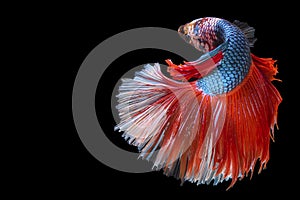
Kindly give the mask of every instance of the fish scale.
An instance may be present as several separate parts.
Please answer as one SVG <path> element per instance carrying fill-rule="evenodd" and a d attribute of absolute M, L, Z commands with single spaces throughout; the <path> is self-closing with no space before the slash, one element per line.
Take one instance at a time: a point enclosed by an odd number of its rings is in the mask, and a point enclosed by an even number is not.
<path fill-rule="evenodd" d="M 204 26 L 209 23 L 210 27 L 205 28 L 206 34 L 209 28 L 212 33 L 210 35 L 207 39 L 208 40 L 212 39 L 212 35 L 217 35 L 218 38 L 222 38 L 223 41 L 228 41 L 228 46 L 223 52 L 224 57 L 220 62 L 218 66 L 210 73 L 204 77 L 197 80 L 197 87 L 201 90 L 206 94 L 211 95 L 217 95 L 227 93 L 234 89 L 238 85 L 241 83 L 246 76 L 249 70 L 251 64 L 250 47 L 244 34 L 237 26 L 231 23 L 226 20 L 213 18 L 207 21 Z M 210 43 L 212 41 L 207 41 Z"/>

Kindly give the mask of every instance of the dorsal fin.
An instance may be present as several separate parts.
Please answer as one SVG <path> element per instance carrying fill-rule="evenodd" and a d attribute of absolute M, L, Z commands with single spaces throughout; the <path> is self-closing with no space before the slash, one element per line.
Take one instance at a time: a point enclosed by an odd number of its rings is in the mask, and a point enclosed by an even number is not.
<path fill-rule="evenodd" d="M 241 22 L 237 20 L 236 20 L 232 23 L 234 24 L 241 29 L 247 39 L 250 46 L 251 47 L 253 47 L 255 42 L 257 39 L 256 37 L 255 39 L 254 32 L 255 34 L 255 29 L 247 24 L 246 22 Z"/>

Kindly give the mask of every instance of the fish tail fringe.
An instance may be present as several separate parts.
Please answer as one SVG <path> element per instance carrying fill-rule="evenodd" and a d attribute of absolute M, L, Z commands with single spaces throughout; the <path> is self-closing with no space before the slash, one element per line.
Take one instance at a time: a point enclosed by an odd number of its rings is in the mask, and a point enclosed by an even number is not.
<path fill-rule="evenodd" d="M 151 65 L 146 65 L 142 71 L 137 72 L 133 79 L 123 79 L 119 90 L 117 107 L 120 118 L 120 123 L 116 125 L 115 129 L 123 132 L 123 137 L 131 144 L 137 146 L 140 151 L 140 157 L 152 161 L 154 169 L 158 170 L 162 169 L 166 175 L 174 176 L 184 181 L 194 182 L 198 184 L 210 184 L 213 180 L 214 185 L 226 180 L 232 179 L 228 189 L 234 185 L 237 180 L 247 176 L 249 172 L 253 173 L 257 160 L 260 160 L 260 170 L 265 167 L 269 157 L 270 136 L 273 137 L 273 128 L 276 123 L 278 105 L 282 102 L 280 95 L 271 82 L 277 71 L 272 60 L 253 57 L 252 65 L 248 75 L 242 84 L 226 95 L 210 96 L 197 89 L 196 82 L 181 82 L 170 79 L 162 74 L 159 64 Z"/>
<path fill-rule="evenodd" d="M 200 180 L 204 182 L 214 175 L 208 170 L 212 168 L 213 160 L 213 147 L 216 143 L 222 128 L 222 123 L 217 123 L 225 120 L 224 112 L 225 105 L 198 90 L 195 82 L 180 82 L 170 79 L 163 75 L 158 64 L 153 65 L 146 65 L 142 71 L 137 72 L 133 79 L 123 79 L 117 96 L 119 104 L 115 107 L 119 110 L 120 123 L 116 125 L 115 129 L 123 132 L 123 137 L 131 144 L 137 146 L 140 151 L 141 158 L 153 161 L 153 168 L 157 170 L 163 169 L 165 174 L 171 176 L 175 176 L 183 181 L 187 180 L 194 181 Z M 200 170 L 203 174 L 198 174 Z M 193 176 L 199 177 L 194 179 Z"/>

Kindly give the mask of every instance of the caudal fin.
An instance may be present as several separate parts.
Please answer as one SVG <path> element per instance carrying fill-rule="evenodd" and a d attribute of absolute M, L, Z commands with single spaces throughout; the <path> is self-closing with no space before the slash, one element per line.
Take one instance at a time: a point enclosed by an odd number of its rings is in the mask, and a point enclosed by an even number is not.
<path fill-rule="evenodd" d="M 119 89 L 118 101 L 119 101 L 118 109 L 121 121 L 115 128 L 124 132 L 124 137 L 129 143 L 138 147 L 141 153 L 140 156 L 147 159 L 153 158 L 154 168 L 159 169 L 163 169 L 167 175 L 173 175 L 183 180 L 192 179 L 195 175 L 200 179 L 207 180 L 212 176 L 211 171 L 213 163 L 213 149 L 221 132 L 225 118 L 226 108 L 225 98 L 223 103 L 204 94 L 196 88 L 195 82 L 179 82 L 168 78 L 161 73 L 159 64 L 155 64 L 154 66 L 148 65 L 141 71 L 136 73 L 135 79 L 123 79 L 123 82 Z M 198 174 L 201 170 L 201 175 Z"/>

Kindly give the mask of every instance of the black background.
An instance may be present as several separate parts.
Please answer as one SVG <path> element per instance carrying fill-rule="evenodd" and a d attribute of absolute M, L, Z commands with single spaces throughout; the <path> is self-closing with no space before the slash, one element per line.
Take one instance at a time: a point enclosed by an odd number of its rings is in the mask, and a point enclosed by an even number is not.
<path fill-rule="evenodd" d="M 201 198 L 208 193 L 212 198 L 215 193 L 227 195 L 233 193 L 251 193 L 257 196 L 264 194 L 270 195 L 280 193 L 288 195 L 295 191 L 296 184 L 292 181 L 297 179 L 297 160 L 293 124 L 292 112 L 293 76 L 293 60 L 291 47 L 295 39 L 290 28 L 293 23 L 292 11 L 285 15 L 281 11 L 294 7 L 290 5 L 271 5 L 265 8 L 257 4 L 241 5 L 234 9 L 229 5 L 206 5 L 196 2 L 192 2 L 172 7 L 173 5 L 165 6 L 148 2 L 141 2 L 136 9 L 134 4 L 123 7 L 117 3 L 113 6 L 102 5 L 97 7 L 90 6 L 73 8 L 68 6 L 54 11 L 52 14 L 54 21 L 49 17 L 46 22 L 50 25 L 48 29 L 57 38 L 56 42 L 59 56 L 61 60 L 59 67 L 63 68 L 61 76 L 66 87 L 64 93 L 69 95 L 69 114 L 62 123 L 63 128 L 68 124 L 66 131 L 60 131 L 64 136 L 56 149 L 52 168 L 49 172 L 47 183 L 51 183 L 52 193 L 60 192 L 72 195 L 80 194 L 95 195 L 102 199 L 104 194 L 114 198 L 118 195 L 131 198 L 142 198 L 147 197 L 156 198 L 162 195 L 168 197 L 176 197 L 180 194 L 188 198 Z M 232 21 L 236 19 L 247 22 L 251 26 L 255 27 L 257 40 L 252 52 L 261 57 L 272 57 L 278 61 L 279 74 L 276 76 L 284 82 L 274 82 L 283 97 L 283 101 L 279 108 L 278 119 L 279 130 L 275 130 L 275 143 L 271 142 L 270 153 L 270 160 L 266 168 L 259 176 L 256 169 L 251 180 L 247 177 L 236 183 L 232 189 L 225 191 L 230 182 L 224 182 L 217 186 L 207 185 L 197 185 L 187 182 L 180 186 L 180 182 L 172 177 L 167 177 L 161 172 L 153 172 L 141 174 L 134 174 L 117 171 L 106 166 L 95 159 L 85 148 L 79 138 L 72 120 L 72 116 L 70 107 L 73 84 L 78 70 L 81 64 L 90 51 L 107 38 L 123 31 L 139 27 L 162 27 L 176 30 L 181 25 L 194 19 L 206 16 L 211 16 L 223 18 Z M 96 96 L 96 108 L 99 122 L 109 139 L 117 145 L 127 150 L 136 151 L 124 142 L 119 133 L 112 131 L 115 124 L 109 107 L 104 105 L 110 105 L 110 98 L 113 87 L 119 77 L 132 67 L 140 64 L 158 62 L 163 63 L 166 58 L 171 58 L 176 63 L 181 63 L 180 57 L 170 53 L 158 50 L 149 49 L 129 53 L 116 60 L 106 71 L 99 83 Z M 125 67 L 120 69 L 120 64 Z M 122 7 L 118 11 L 116 7 Z"/>

